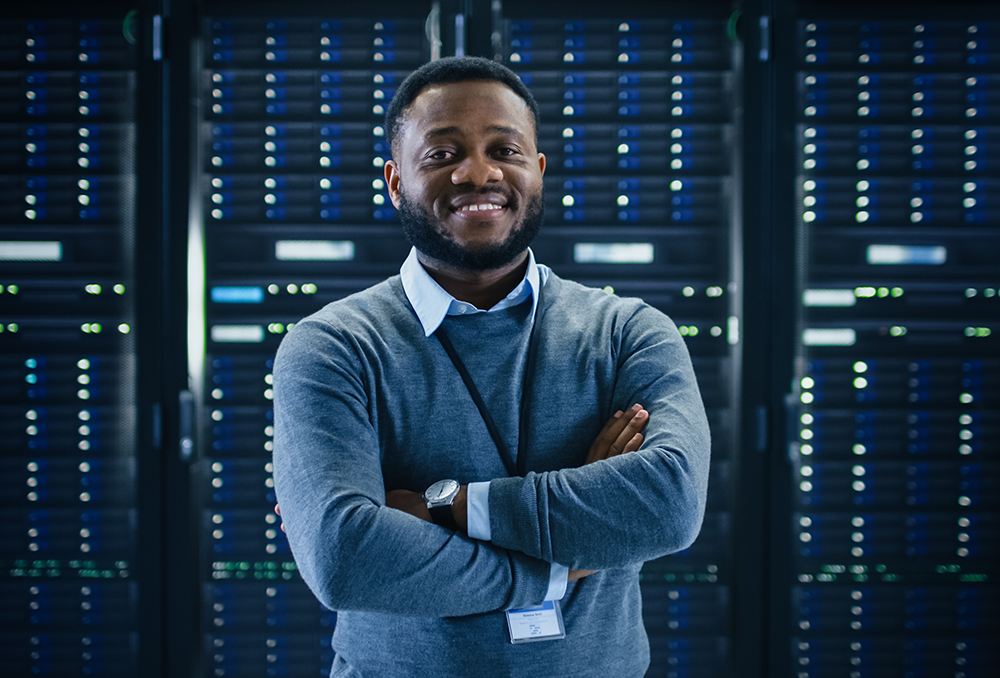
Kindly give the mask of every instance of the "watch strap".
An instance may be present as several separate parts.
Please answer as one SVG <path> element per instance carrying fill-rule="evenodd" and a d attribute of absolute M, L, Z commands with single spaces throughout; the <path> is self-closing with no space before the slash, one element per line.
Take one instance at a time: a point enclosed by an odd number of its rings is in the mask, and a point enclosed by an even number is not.
<path fill-rule="evenodd" d="M 458 529 L 452 510 L 452 503 L 442 505 L 429 507 L 429 511 L 432 519 L 435 524 L 453 530 Z"/>

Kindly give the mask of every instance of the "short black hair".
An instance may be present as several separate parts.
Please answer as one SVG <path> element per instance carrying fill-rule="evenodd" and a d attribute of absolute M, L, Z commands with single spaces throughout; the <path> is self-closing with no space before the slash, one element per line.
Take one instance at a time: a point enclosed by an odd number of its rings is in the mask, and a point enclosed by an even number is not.
<path fill-rule="evenodd" d="M 522 98 L 531 112 L 534 124 L 536 144 L 539 124 L 539 111 L 537 103 L 529 89 L 516 73 L 500 63 L 481 57 L 445 57 L 425 64 L 413 72 L 402 82 L 392 98 L 386 111 L 385 130 L 387 140 L 392 148 L 405 118 L 406 111 L 424 89 L 433 85 L 479 80 L 499 82 L 512 90 Z"/>

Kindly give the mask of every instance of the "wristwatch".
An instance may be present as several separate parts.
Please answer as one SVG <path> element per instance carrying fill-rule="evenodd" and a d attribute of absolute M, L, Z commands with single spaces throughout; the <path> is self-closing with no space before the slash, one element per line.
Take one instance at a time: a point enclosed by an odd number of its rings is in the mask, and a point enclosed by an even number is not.
<path fill-rule="evenodd" d="M 435 524 L 450 529 L 459 529 L 455 521 L 452 510 L 452 506 L 459 492 L 460 485 L 456 480 L 446 479 L 434 483 L 424 492 L 424 498 L 428 509 Z"/>

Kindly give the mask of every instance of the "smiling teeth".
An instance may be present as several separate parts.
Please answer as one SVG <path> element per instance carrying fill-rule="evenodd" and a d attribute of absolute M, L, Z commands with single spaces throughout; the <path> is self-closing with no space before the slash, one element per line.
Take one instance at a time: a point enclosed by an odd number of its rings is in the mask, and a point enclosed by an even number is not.
<path fill-rule="evenodd" d="M 459 211 L 482 211 L 501 208 L 503 206 L 499 205 L 492 204 L 486 203 L 488 204 L 475 204 L 464 206 Z"/>

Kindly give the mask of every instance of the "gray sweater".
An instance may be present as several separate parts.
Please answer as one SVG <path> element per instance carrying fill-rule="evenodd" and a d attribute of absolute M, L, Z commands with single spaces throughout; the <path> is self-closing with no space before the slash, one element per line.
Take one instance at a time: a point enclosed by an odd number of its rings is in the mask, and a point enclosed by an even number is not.
<path fill-rule="evenodd" d="M 382 678 L 445 676 L 639 677 L 649 665 L 649 647 L 642 623 L 638 573 L 644 561 L 686 548 L 696 538 L 704 512 L 710 449 L 708 425 L 686 347 L 671 320 L 639 300 L 612 296 L 551 275 L 546 283 L 531 398 L 525 477 L 509 477 L 477 408 L 436 336 L 425 337 L 397 276 L 327 307 L 298 323 L 281 344 L 274 366 L 275 420 L 274 481 L 291 548 L 304 579 L 321 602 L 339 613 L 332 644 L 336 653 L 332 676 Z M 442 325 L 467 366 L 512 452 L 516 451 L 521 382 L 530 332 L 527 303 L 495 313 L 447 317 Z M 384 506 L 385 490 L 403 488 L 419 492 L 444 477 L 464 483 L 492 480 L 489 492 L 492 543 L 480 542 Z M 514 645 L 509 642 L 503 610 L 539 605 L 546 594 L 551 563 L 601 572 L 569 585 L 561 603 L 567 636 L 562 640 Z M 591 442 L 613 412 L 639 402 L 651 413 L 642 449 L 582 467 Z"/>

